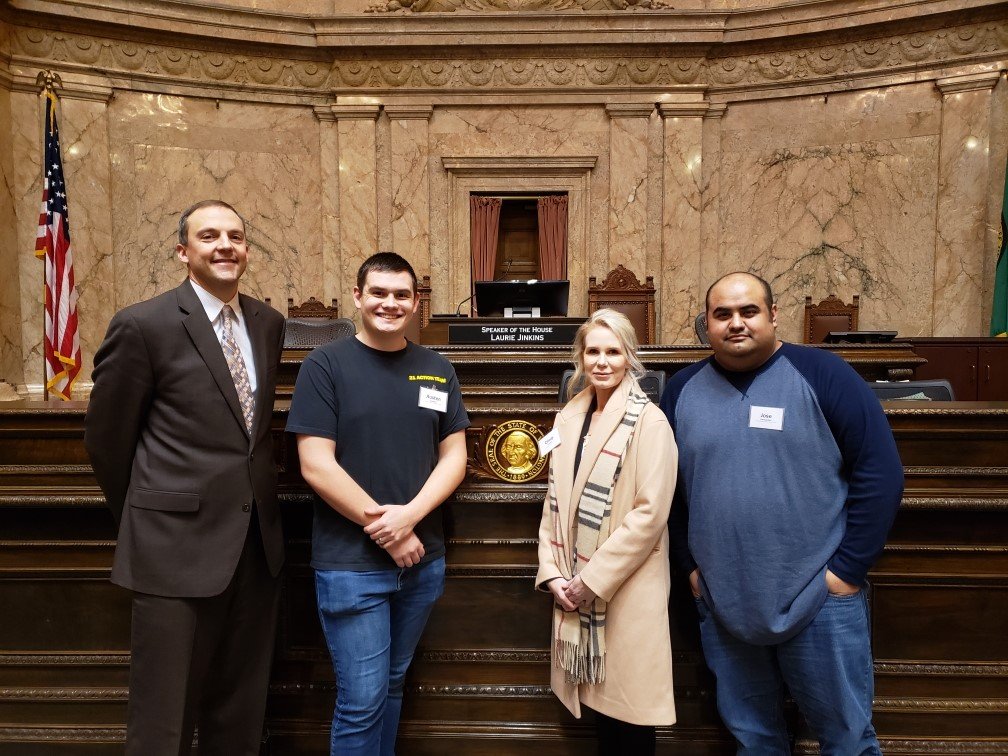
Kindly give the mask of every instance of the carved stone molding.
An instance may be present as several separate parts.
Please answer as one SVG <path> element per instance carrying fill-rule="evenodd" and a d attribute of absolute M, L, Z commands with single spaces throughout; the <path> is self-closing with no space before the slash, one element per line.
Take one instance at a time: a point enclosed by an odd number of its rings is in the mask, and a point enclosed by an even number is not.
<path fill-rule="evenodd" d="M 478 13 L 565 11 L 617 11 L 662 10 L 674 7 L 663 0 L 379 0 L 367 9 L 368 13 L 422 12 L 429 13 L 433 12 L 448 13 L 463 11 Z"/>
<path fill-rule="evenodd" d="M 460 157 L 446 156 L 441 158 L 443 167 L 456 176 L 520 175 L 525 176 L 581 176 L 596 166 L 597 156 L 577 156 L 535 155 L 533 156 L 469 156 Z"/>
<path fill-rule="evenodd" d="M 384 106 L 385 113 L 390 119 L 399 120 L 428 120 L 432 117 L 434 108 L 430 105 L 394 105 L 388 104 Z"/>
<path fill-rule="evenodd" d="M 388 46 L 388 28 L 357 35 L 355 44 L 327 50 L 321 48 L 284 50 L 268 55 L 246 51 L 193 49 L 160 42 L 141 42 L 48 29 L 19 27 L 13 28 L 11 69 L 18 81 L 33 79 L 39 68 L 54 68 L 62 74 L 100 72 L 112 83 L 139 88 L 198 88 L 213 96 L 246 96 L 255 91 L 296 96 L 329 96 L 334 92 L 410 92 L 471 93 L 531 91 L 597 92 L 666 91 L 673 86 L 707 87 L 708 93 L 747 90 L 775 91 L 818 83 L 827 88 L 840 81 L 846 90 L 863 78 L 877 84 L 926 79 L 931 68 L 936 79 L 955 67 L 1003 62 L 1008 55 L 1008 23 L 998 20 L 839 42 L 791 42 L 792 48 L 737 53 L 711 38 L 708 58 L 699 57 L 688 47 L 665 46 L 669 54 L 652 54 L 648 43 L 639 44 L 640 54 L 562 55 L 542 56 L 542 44 L 519 49 L 513 57 L 487 58 L 477 55 L 436 60 L 418 59 L 411 47 Z M 340 58 L 343 52 L 373 45 L 384 57 Z M 414 40 L 416 31 L 405 27 L 400 34 L 404 43 Z"/>
<path fill-rule="evenodd" d="M 996 84 L 1000 76 L 1000 71 L 994 70 L 988 72 L 943 78 L 935 81 L 935 85 L 945 96 L 956 93 L 962 92 L 992 89 Z"/>
<path fill-rule="evenodd" d="M 664 118 L 685 117 L 706 117 L 711 108 L 711 104 L 706 102 L 678 102 L 674 103 L 660 103 L 658 107 L 660 115 Z"/>
<path fill-rule="evenodd" d="M 605 109 L 610 118 L 648 118 L 655 109 L 654 103 L 606 103 Z"/>
<path fill-rule="evenodd" d="M 62 76 L 62 85 L 56 88 L 56 94 L 62 100 L 80 100 L 100 102 L 106 104 L 111 100 L 114 90 L 109 82 L 102 83 L 71 76 Z M 9 85 L 12 91 L 27 92 L 39 95 L 39 88 L 35 76 L 18 73 L 10 76 Z"/>
<path fill-rule="evenodd" d="M 380 105 L 358 104 L 337 104 L 329 106 L 336 120 L 369 120 L 373 121 L 377 119 L 381 111 Z"/>

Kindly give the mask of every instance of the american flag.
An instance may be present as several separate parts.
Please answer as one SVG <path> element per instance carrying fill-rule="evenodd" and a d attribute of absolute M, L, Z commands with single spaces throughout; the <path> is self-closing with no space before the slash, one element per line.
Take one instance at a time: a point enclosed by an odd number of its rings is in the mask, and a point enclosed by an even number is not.
<path fill-rule="evenodd" d="M 78 331 L 77 292 L 75 286 L 66 193 L 56 113 L 56 96 L 50 89 L 46 94 L 46 119 L 43 174 L 44 183 L 35 251 L 38 258 L 45 257 L 45 336 L 44 340 L 45 384 L 47 394 L 67 400 L 71 399 L 71 390 L 81 368 L 81 356 Z"/>

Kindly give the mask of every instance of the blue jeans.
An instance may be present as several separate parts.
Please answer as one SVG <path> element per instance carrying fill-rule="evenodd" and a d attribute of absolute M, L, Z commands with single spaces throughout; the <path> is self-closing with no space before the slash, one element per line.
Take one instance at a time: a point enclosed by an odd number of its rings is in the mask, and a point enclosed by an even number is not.
<path fill-rule="evenodd" d="M 333 756 L 394 756 L 396 738 L 402 703 L 404 677 L 433 606 L 444 589 L 445 563 L 443 557 L 412 568 L 360 572 L 327 570 L 315 570 L 318 611 L 335 671 L 337 687 L 336 704 L 331 731 L 330 752 Z"/>
<path fill-rule="evenodd" d="M 791 754 L 782 708 L 784 682 L 819 742 L 822 756 L 881 756 L 871 719 L 874 684 L 866 598 L 863 591 L 849 596 L 828 595 L 822 608 L 810 624 L 796 636 L 779 644 L 767 646 L 752 645 L 735 638 L 715 618 L 701 598 L 696 601 L 701 620 L 701 639 L 706 662 L 716 677 L 717 705 L 722 719 L 737 741 L 737 754 Z"/>

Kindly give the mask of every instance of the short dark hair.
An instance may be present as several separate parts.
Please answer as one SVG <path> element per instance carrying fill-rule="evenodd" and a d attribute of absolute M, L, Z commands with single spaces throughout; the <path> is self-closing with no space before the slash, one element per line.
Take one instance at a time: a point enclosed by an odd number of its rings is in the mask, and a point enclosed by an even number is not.
<path fill-rule="evenodd" d="M 739 275 L 747 276 L 757 281 L 763 289 L 765 302 L 768 310 L 772 308 L 774 301 L 771 286 L 765 279 L 755 274 L 745 271 L 735 271 L 721 276 L 708 287 L 705 297 L 705 311 L 709 309 L 709 302 L 710 294 L 715 286 L 728 277 Z"/>
<path fill-rule="evenodd" d="M 411 288 L 413 293 L 417 293 L 417 277 L 413 268 L 407 260 L 395 252 L 381 251 L 372 255 L 363 262 L 357 272 L 356 285 L 358 290 L 363 291 L 367 275 L 371 272 L 385 272 L 396 273 L 405 272 L 409 274 L 412 284 Z"/>
<path fill-rule="evenodd" d="M 195 203 L 184 211 L 179 218 L 178 227 L 178 243 L 184 246 L 188 244 L 188 226 L 189 218 L 195 211 L 209 207 L 221 207 L 232 211 L 238 216 L 242 223 L 244 229 L 246 225 L 244 218 L 229 204 L 219 199 L 209 199 Z"/>

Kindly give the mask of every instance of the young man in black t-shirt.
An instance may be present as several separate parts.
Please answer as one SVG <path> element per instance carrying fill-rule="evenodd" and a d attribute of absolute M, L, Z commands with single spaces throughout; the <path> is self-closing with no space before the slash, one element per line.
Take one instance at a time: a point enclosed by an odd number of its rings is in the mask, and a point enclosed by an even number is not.
<path fill-rule="evenodd" d="M 466 459 L 465 429 L 469 424 L 452 364 L 437 353 L 407 341 L 404 330 L 419 305 L 415 274 L 408 262 L 397 254 L 386 252 L 371 256 L 359 269 L 353 300 L 361 313 L 362 329 L 355 338 L 336 341 L 312 351 L 298 375 L 286 431 L 296 434 L 302 475 L 315 492 L 312 556 L 319 613 L 337 678 L 337 700 L 331 732 L 330 754 L 393 756 L 405 673 L 431 610 L 444 585 L 444 541 L 439 507 L 464 478 Z"/>

